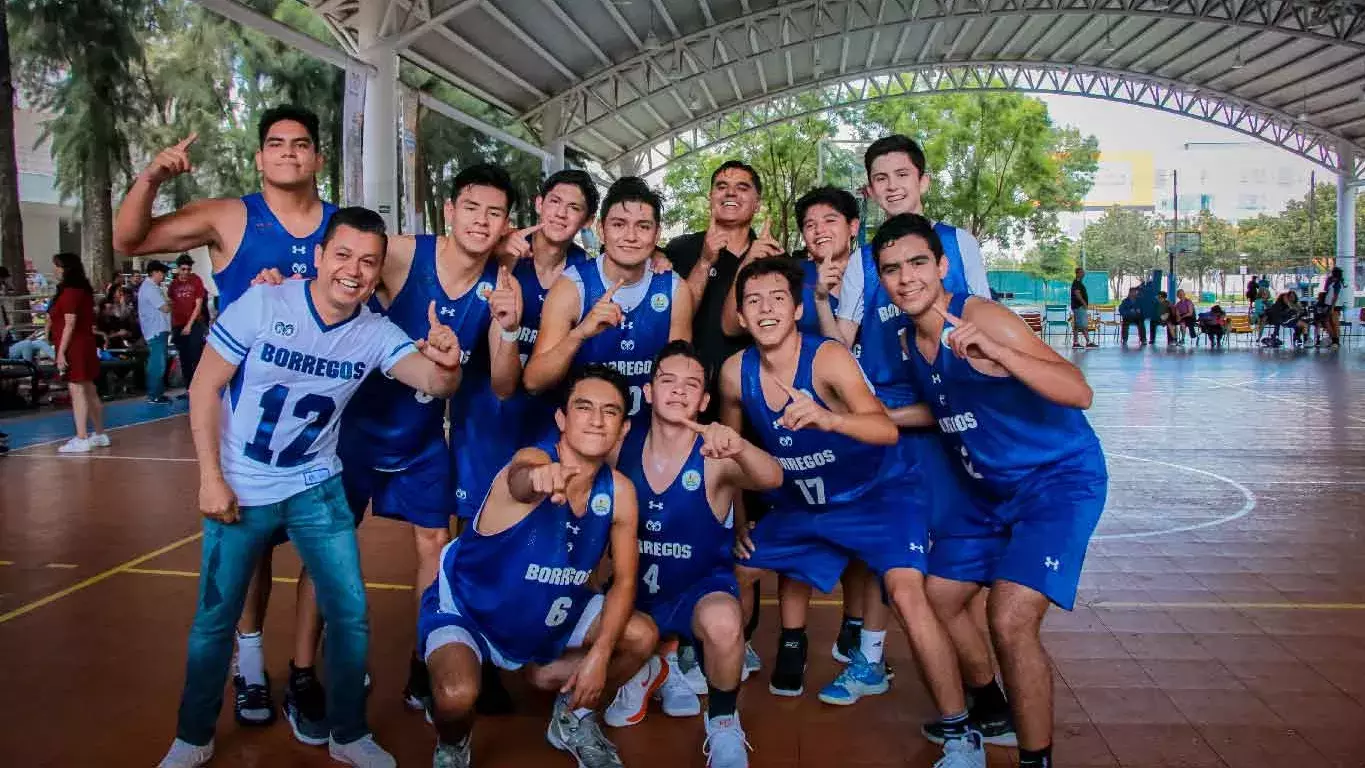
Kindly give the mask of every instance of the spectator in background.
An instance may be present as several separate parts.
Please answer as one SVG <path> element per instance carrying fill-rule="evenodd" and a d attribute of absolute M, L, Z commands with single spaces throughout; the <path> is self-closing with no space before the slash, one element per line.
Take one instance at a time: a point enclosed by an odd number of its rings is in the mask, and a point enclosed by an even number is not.
<path fill-rule="evenodd" d="M 1220 305 L 1215 304 L 1210 310 L 1208 318 L 1204 327 L 1206 332 L 1209 336 L 1211 344 L 1214 348 L 1221 348 L 1226 333 L 1227 319 L 1226 314 Z"/>
<path fill-rule="evenodd" d="M 1155 304 L 1149 321 L 1150 327 L 1149 334 L 1151 342 L 1154 346 L 1157 340 L 1157 332 L 1158 326 L 1165 329 L 1168 346 L 1174 342 L 1174 311 L 1166 291 L 1158 291 Z"/>
<path fill-rule="evenodd" d="M 122 313 L 118 301 L 111 296 L 100 303 L 95 322 L 96 334 L 104 349 L 111 351 L 125 351 L 131 349 L 137 340 L 138 330 L 136 322 L 130 320 Z M 120 287 L 115 289 L 115 294 L 127 290 Z"/>
<path fill-rule="evenodd" d="M 1339 313 L 1345 309 L 1338 310 L 1345 305 L 1345 295 L 1344 274 L 1342 268 L 1334 267 L 1324 285 L 1324 302 L 1328 309 L 1325 315 L 1325 328 L 1329 335 L 1332 349 L 1339 347 L 1340 326 Z"/>
<path fill-rule="evenodd" d="M 204 347 L 207 331 L 206 303 L 208 295 L 202 280 L 193 273 L 193 258 L 183 252 L 176 260 L 176 273 L 168 290 L 171 306 L 171 316 L 172 340 L 177 351 L 183 377 L 187 387 L 192 379 Z"/>
<path fill-rule="evenodd" d="M 94 332 L 94 308 L 93 289 L 85 273 L 80 257 L 72 253 L 59 253 L 54 258 L 55 273 L 58 280 L 57 291 L 48 309 L 50 338 L 56 341 L 56 366 L 68 384 L 77 435 L 57 449 L 62 453 L 87 453 L 94 447 L 108 447 L 111 441 L 103 431 L 102 404 L 94 386 L 99 373 L 99 363 Z M 94 428 L 87 432 L 87 422 Z"/>
<path fill-rule="evenodd" d="M 1259 283 L 1256 275 L 1251 275 L 1245 290 L 1245 296 L 1248 301 L 1249 306 L 1253 304 L 1260 296 L 1260 291 L 1261 287 Z"/>
<path fill-rule="evenodd" d="M 1255 326 L 1255 336 L 1259 339 L 1263 330 L 1266 320 L 1266 313 L 1271 303 L 1268 289 L 1258 287 L 1258 292 L 1251 308 L 1251 316 Z"/>
<path fill-rule="evenodd" d="M 1198 334 L 1196 321 L 1197 309 L 1193 301 L 1188 297 L 1183 289 L 1177 289 L 1177 300 L 1173 307 L 1173 322 L 1178 334 L 1177 345 L 1184 345 L 1187 337 L 1194 337 Z"/>
<path fill-rule="evenodd" d="M 146 383 L 149 403 L 164 404 L 170 401 L 164 396 L 167 355 L 167 345 L 170 333 L 170 304 L 162 289 L 168 268 L 163 262 L 153 260 L 147 267 L 147 277 L 138 288 L 137 298 L 138 316 L 141 332 L 148 345 L 148 357 L 146 363 Z"/>
<path fill-rule="evenodd" d="M 1139 296 L 1139 287 L 1130 287 L 1127 296 L 1120 304 L 1118 310 L 1121 326 L 1121 344 L 1126 346 L 1129 334 L 1129 326 L 1137 326 L 1141 346 L 1145 346 L 1147 342 L 1146 333 L 1146 325 Z"/>
<path fill-rule="evenodd" d="M 1091 340 L 1089 333 L 1089 306 L 1088 292 L 1083 281 L 1085 270 L 1078 266 L 1075 270 L 1075 278 L 1071 286 L 1071 306 L 1073 317 L 1073 348 L 1082 348 L 1079 337 L 1084 335 L 1085 347 L 1094 348 L 1100 346 Z"/>

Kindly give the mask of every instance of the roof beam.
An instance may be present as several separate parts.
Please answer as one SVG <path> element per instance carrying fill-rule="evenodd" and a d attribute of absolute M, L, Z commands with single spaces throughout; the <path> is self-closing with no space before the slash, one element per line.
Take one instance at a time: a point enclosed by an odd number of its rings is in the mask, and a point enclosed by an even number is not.
<path fill-rule="evenodd" d="M 1335 62 L 1317 69 L 1307 75 L 1302 76 L 1263 92 L 1259 93 L 1254 97 L 1258 102 L 1273 94 L 1299 86 L 1305 86 L 1309 82 L 1342 66 L 1340 62 Z M 1325 47 L 1314 52 L 1303 60 L 1310 60 L 1329 50 Z"/>
<path fill-rule="evenodd" d="M 643 45 L 641 40 L 627 22 L 617 7 L 613 0 L 599 0 L 600 3 L 638 51 L 643 49 Z"/>
<path fill-rule="evenodd" d="M 444 25 L 436 28 L 437 33 L 465 51 L 504 78 L 526 91 L 541 99 L 546 99 L 548 95 L 494 59 L 486 53 Z"/>
<path fill-rule="evenodd" d="M 511 114 L 516 114 L 516 110 L 504 101 L 452 72 L 443 66 L 429 59 L 410 48 L 406 48 L 397 52 L 400 57 L 462 89 L 474 96 L 490 104 Z"/>
<path fill-rule="evenodd" d="M 705 21 L 708 26 L 715 24 L 715 19 L 713 13 L 707 0 L 698 0 L 699 5 Z"/>
<path fill-rule="evenodd" d="M 978 43 L 969 54 L 969 58 L 973 60 L 978 60 L 980 54 L 995 32 L 1002 18 L 996 18 L 991 21 L 990 25 L 982 36 Z"/>
<path fill-rule="evenodd" d="M 316 57 L 341 69 L 360 69 L 370 74 L 376 71 L 373 66 L 351 56 L 344 52 L 255 10 L 232 0 L 198 0 L 199 5 L 225 18 L 258 31 L 280 42 Z"/>
<path fill-rule="evenodd" d="M 456 16 L 481 5 L 482 0 L 465 0 L 456 3 L 413 28 L 400 33 L 388 43 L 397 50 L 406 47 L 419 38 L 440 27 Z M 405 3 L 411 10 L 412 2 Z"/>
<path fill-rule="evenodd" d="M 601 64 L 610 65 L 612 61 L 584 30 L 553 0 L 542 0 L 542 4 L 557 18 L 559 22 L 569 30 L 587 49 L 591 51 Z"/>
<path fill-rule="evenodd" d="M 483 11 L 492 17 L 501 24 L 524 45 L 539 56 L 570 82 L 577 81 L 579 76 L 562 63 L 538 42 L 523 30 L 494 5 L 490 4 L 483 7 Z"/>
<path fill-rule="evenodd" d="M 653 0 L 653 5 L 660 15 L 672 38 L 677 38 L 679 35 L 679 30 L 668 11 L 662 0 Z"/>

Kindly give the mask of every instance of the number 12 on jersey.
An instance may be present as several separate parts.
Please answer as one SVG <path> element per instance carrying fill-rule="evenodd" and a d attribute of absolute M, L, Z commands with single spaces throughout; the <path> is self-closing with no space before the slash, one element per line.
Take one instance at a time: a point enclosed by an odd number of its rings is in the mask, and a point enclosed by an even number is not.
<path fill-rule="evenodd" d="M 810 478 L 800 478 L 794 479 L 794 482 L 803 495 L 807 504 L 814 506 L 826 504 L 826 496 L 823 478 L 817 476 Z"/>

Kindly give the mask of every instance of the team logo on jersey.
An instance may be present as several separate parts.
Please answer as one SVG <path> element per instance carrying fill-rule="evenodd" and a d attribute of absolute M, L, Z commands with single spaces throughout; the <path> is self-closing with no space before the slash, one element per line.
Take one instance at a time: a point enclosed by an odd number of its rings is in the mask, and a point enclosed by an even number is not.
<path fill-rule="evenodd" d="M 941 394 L 940 393 L 939 398 L 940 405 L 946 405 L 946 395 Z"/>
<path fill-rule="evenodd" d="M 941 334 L 941 343 L 945 346 L 949 346 L 948 340 L 950 335 L 955 328 L 955 326 L 949 325 L 946 322 Z"/>
<path fill-rule="evenodd" d="M 611 501 L 609 496 L 604 493 L 600 493 L 593 496 L 590 502 L 590 508 L 593 513 L 598 516 L 604 516 L 610 513 L 611 509 Z"/>
<path fill-rule="evenodd" d="M 650 305 L 653 310 L 657 312 L 663 312 L 669 308 L 670 302 L 668 296 L 662 293 L 658 293 L 651 296 Z"/>
<path fill-rule="evenodd" d="M 658 520 L 647 520 L 645 524 L 646 530 L 650 532 L 661 532 L 662 528 L 662 522 Z"/>
<path fill-rule="evenodd" d="M 443 317 L 454 317 L 457 313 L 454 307 L 443 306 L 438 309 L 438 314 Z"/>
<path fill-rule="evenodd" d="M 307 255 L 307 246 L 302 244 L 290 246 L 291 254 L 296 255 Z"/>
<path fill-rule="evenodd" d="M 277 321 L 272 325 L 272 330 L 275 335 L 281 336 L 287 338 L 294 336 L 296 332 L 296 326 L 291 323 L 287 323 L 283 321 Z"/>
<path fill-rule="evenodd" d="M 294 275 L 302 276 L 308 272 L 308 267 L 307 263 L 295 262 L 291 266 L 291 270 Z"/>
<path fill-rule="evenodd" d="M 486 302 L 493 289 L 493 284 L 487 281 L 481 281 L 476 288 L 476 294 L 479 299 Z"/>
<path fill-rule="evenodd" d="M 467 500 L 468 494 L 466 490 L 462 488 L 457 488 L 456 492 L 456 496 L 457 500 L 462 501 Z"/>
<path fill-rule="evenodd" d="M 688 491 L 695 491 L 701 486 L 701 476 L 699 472 L 695 470 L 688 470 L 682 474 L 682 486 Z"/>
<path fill-rule="evenodd" d="M 620 349 L 623 351 L 633 351 L 635 347 L 635 341 L 631 339 L 622 339 L 620 343 Z"/>
<path fill-rule="evenodd" d="M 784 435 L 779 438 L 779 444 L 783 447 L 790 447 L 793 443 L 793 438 L 788 435 Z"/>
<path fill-rule="evenodd" d="M 418 390 L 414 391 L 414 400 L 420 404 L 426 404 L 432 402 L 435 398 L 431 395 L 425 392 Z"/>
<path fill-rule="evenodd" d="M 933 384 L 941 384 L 941 376 L 936 373 L 931 375 L 931 380 Z"/>

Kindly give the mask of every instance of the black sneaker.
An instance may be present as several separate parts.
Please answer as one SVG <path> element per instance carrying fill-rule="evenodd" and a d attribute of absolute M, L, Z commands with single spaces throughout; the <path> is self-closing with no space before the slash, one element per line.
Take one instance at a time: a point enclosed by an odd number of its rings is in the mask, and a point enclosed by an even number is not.
<path fill-rule="evenodd" d="M 807 659 L 807 643 L 804 635 L 799 639 L 782 641 L 779 645 L 769 688 L 774 695 L 789 697 L 800 697 L 804 691 L 804 677 Z"/>
<path fill-rule="evenodd" d="M 403 692 L 404 703 L 410 709 L 420 711 L 430 709 L 432 695 L 429 672 L 425 664 L 419 659 L 414 656 L 410 661 L 409 677 Z"/>
<path fill-rule="evenodd" d="M 862 623 L 855 624 L 848 622 L 843 622 L 832 651 L 832 657 L 840 663 L 846 664 L 850 662 L 853 650 L 858 649 L 860 645 Z"/>
<path fill-rule="evenodd" d="M 248 685 L 242 675 L 233 675 L 233 685 L 235 693 L 234 710 L 235 719 L 240 725 L 250 727 L 268 726 L 274 722 L 276 715 L 272 698 L 268 674 L 265 684 Z"/>
<path fill-rule="evenodd" d="M 326 712 L 325 690 L 312 668 L 299 669 L 290 662 L 290 678 L 284 701 L 284 713 L 296 738 L 302 743 L 313 746 L 322 746 L 328 744 L 330 733 Z"/>
<path fill-rule="evenodd" d="M 508 715 L 515 712 L 515 703 L 503 683 L 500 670 L 490 662 L 484 662 L 481 672 L 481 685 L 480 692 L 475 704 L 476 712 L 481 715 L 492 716 Z"/>
<path fill-rule="evenodd" d="M 969 713 L 969 726 L 981 734 L 984 742 L 994 746 L 1017 747 L 1017 738 L 1010 713 L 980 713 L 973 711 Z M 942 745 L 945 740 L 945 726 L 940 720 L 922 726 L 921 731 L 925 738 L 935 744 Z"/>

